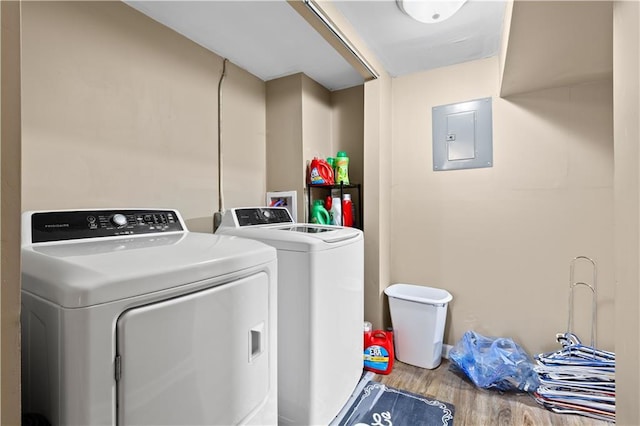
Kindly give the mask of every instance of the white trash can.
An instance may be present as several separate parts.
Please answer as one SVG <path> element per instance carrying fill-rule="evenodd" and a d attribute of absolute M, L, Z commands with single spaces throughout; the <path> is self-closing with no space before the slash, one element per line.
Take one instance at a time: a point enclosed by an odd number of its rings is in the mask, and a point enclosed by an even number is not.
<path fill-rule="evenodd" d="M 452 300 L 452 295 L 445 290 L 423 286 L 404 284 L 394 284 L 383 290 L 389 299 L 389 304 L 394 336 L 395 350 L 395 356 L 399 361 L 416 366 L 433 370 L 441 364 L 442 347 L 448 302 Z"/>

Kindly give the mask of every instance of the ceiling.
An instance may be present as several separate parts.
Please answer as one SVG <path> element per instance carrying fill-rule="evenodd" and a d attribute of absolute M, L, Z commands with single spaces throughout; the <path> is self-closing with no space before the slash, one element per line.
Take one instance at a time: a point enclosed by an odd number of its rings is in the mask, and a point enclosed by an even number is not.
<path fill-rule="evenodd" d="M 265 81 L 301 72 L 332 91 L 363 84 L 363 77 L 312 28 L 285 0 L 182 1 L 124 0 L 127 4 L 197 43 L 223 57 Z M 394 0 L 332 0 L 333 4 L 349 23 L 391 76 L 398 76 L 497 55 L 500 47 L 506 0 L 468 0 L 452 18 L 436 24 L 426 24 L 415 21 L 400 10 Z"/>

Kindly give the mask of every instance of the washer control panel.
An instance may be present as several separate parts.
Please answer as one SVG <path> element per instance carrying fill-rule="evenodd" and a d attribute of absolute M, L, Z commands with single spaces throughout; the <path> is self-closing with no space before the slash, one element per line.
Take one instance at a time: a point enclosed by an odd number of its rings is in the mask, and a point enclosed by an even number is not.
<path fill-rule="evenodd" d="M 143 234 L 172 232 L 185 230 L 178 214 L 173 210 L 128 210 L 90 210 L 43 212 L 36 212 L 31 215 L 31 229 L 32 243 L 59 241 L 100 237 L 123 236 Z"/>
<path fill-rule="evenodd" d="M 239 227 L 247 226 L 292 223 L 294 222 L 290 214 L 286 208 L 266 207 L 262 208 L 240 208 L 232 209 Z"/>

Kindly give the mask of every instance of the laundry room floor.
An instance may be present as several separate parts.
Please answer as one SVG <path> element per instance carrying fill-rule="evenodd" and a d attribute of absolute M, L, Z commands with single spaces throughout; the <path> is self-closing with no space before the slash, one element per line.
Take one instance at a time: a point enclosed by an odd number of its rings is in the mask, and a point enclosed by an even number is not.
<path fill-rule="evenodd" d="M 500 393 L 496 391 L 479 389 L 468 379 L 450 370 L 450 361 L 443 358 L 441 366 L 432 370 L 420 368 L 403 363 L 396 360 L 392 371 L 388 376 L 377 374 L 373 380 L 380 382 L 389 386 L 430 397 L 446 402 L 451 403 L 455 406 L 454 421 L 455 426 L 502 425 L 535 426 L 539 425 L 572 426 L 588 425 L 595 426 L 613 424 L 593 419 L 584 416 L 554 413 L 537 404 L 533 398 L 525 393 Z"/>

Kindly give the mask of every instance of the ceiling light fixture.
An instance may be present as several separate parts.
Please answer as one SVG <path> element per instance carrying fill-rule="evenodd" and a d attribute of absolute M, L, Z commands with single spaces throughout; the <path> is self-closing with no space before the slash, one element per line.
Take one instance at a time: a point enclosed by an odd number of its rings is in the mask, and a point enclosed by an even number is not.
<path fill-rule="evenodd" d="M 396 0 L 398 7 L 406 14 L 419 22 L 428 23 L 437 23 L 446 20 L 455 14 L 464 4 L 468 0 Z"/>

